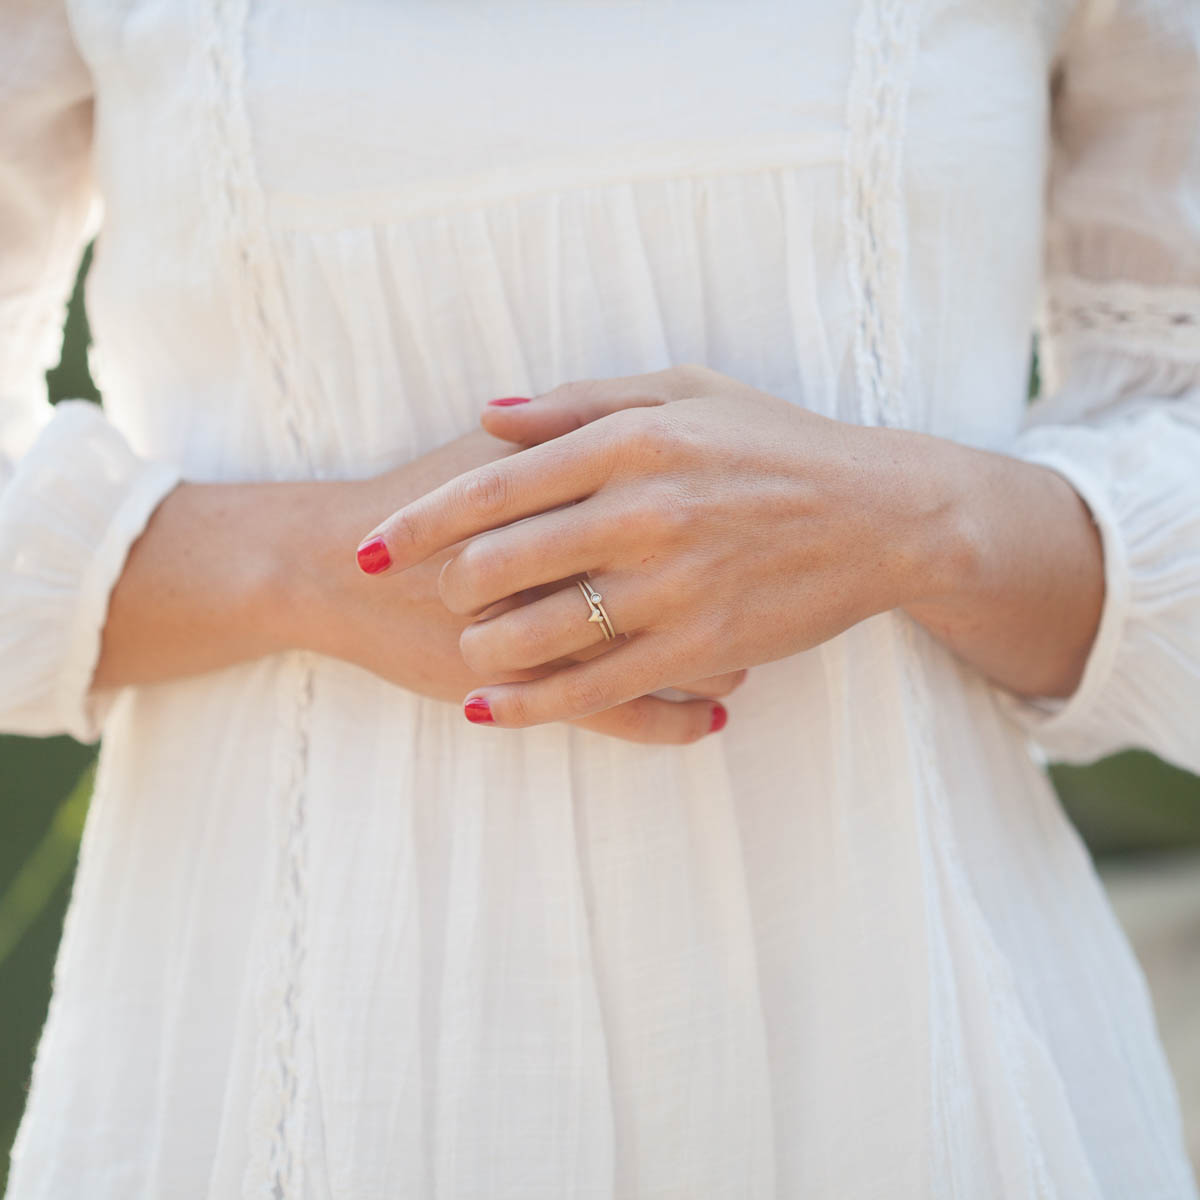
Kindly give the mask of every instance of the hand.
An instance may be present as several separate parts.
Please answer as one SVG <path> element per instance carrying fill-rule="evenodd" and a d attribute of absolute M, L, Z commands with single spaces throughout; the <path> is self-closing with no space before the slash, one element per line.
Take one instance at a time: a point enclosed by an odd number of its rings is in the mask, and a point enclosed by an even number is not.
<path fill-rule="evenodd" d="M 459 702 L 470 690 L 501 681 L 534 679 L 553 671 L 554 663 L 494 672 L 473 670 L 461 659 L 459 640 L 470 619 L 448 611 L 437 593 L 439 570 L 461 547 L 453 545 L 380 587 L 352 566 L 346 548 L 369 515 L 403 497 L 416 496 L 462 472 L 513 454 L 513 445 L 476 432 L 449 444 L 416 461 L 369 480 L 334 485 L 340 494 L 314 497 L 311 518 L 297 523 L 306 544 L 292 556 L 293 570 L 302 573 L 289 584 L 297 599 L 292 606 L 300 623 L 293 637 L 299 644 L 362 666 L 410 690 L 439 699 Z M 650 696 L 635 697 L 617 707 L 573 722 L 584 728 L 637 742 L 688 743 L 706 734 L 725 717 L 723 707 L 710 702 L 734 690 L 746 673 L 730 672 L 717 677 L 693 680 L 680 688 L 696 699 L 676 701 Z M 533 587 L 526 594 L 505 596 L 489 610 L 493 615 L 538 598 L 552 589 Z M 588 658 L 589 650 L 562 656 L 565 663 Z"/>
<path fill-rule="evenodd" d="M 855 426 L 822 417 L 704 367 L 684 366 L 645 375 L 567 383 L 528 404 L 488 412 L 490 431 L 524 442 L 552 438 L 448 481 L 393 513 L 363 541 L 380 538 L 391 563 L 380 574 L 405 574 L 440 554 L 438 591 L 449 611 L 471 619 L 459 637 L 463 658 L 479 674 L 491 677 L 542 666 L 601 644 L 602 632 L 584 619 L 583 598 L 571 581 L 587 570 L 622 638 L 592 658 L 532 679 L 475 688 L 499 726 L 520 726 L 588 716 L 686 679 L 725 674 L 814 646 L 867 617 L 939 589 L 930 542 L 943 539 L 947 501 L 932 470 L 934 439 L 910 433 Z M 521 591 L 559 582 L 556 590 L 495 616 L 488 607 Z"/>

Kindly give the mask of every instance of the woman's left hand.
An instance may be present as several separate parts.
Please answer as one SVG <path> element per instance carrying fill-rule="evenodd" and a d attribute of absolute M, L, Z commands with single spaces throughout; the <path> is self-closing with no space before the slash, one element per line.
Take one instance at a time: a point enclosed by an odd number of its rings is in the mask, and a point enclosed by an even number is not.
<path fill-rule="evenodd" d="M 469 625 L 460 636 L 463 658 L 479 674 L 498 674 L 545 665 L 604 641 L 574 580 L 587 571 L 619 636 L 600 654 L 529 681 L 491 685 L 472 692 L 475 713 L 482 697 L 496 725 L 518 727 L 588 715 L 683 681 L 720 675 L 811 648 L 875 613 L 939 594 L 941 564 L 953 564 L 956 534 L 951 489 L 939 475 L 942 441 L 921 434 L 859 426 L 825 418 L 705 367 L 687 365 L 643 375 L 565 383 L 526 404 L 489 410 L 483 423 L 491 434 L 530 445 L 519 453 L 462 474 L 398 510 L 363 540 L 375 562 L 392 560 L 379 575 L 403 570 L 464 539 L 472 539 L 442 568 L 438 590 L 450 611 L 469 616 L 524 590 L 563 580 L 556 592 Z"/>

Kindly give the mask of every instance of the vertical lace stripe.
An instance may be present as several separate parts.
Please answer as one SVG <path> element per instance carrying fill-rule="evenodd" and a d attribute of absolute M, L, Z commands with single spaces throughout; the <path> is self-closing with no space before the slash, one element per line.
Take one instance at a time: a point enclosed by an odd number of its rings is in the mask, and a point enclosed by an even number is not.
<path fill-rule="evenodd" d="M 988 1102 L 1009 1107 L 1010 1139 L 1003 1149 L 1023 1177 L 1029 1196 L 1057 1200 L 1029 1107 L 1026 1046 L 1037 1040 L 1021 1007 L 1012 969 L 988 924 L 959 854 L 950 813 L 950 797 L 932 732 L 936 703 L 927 659 L 929 635 L 903 613 L 895 613 L 897 645 L 904 666 L 908 735 L 920 790 L 915 800 L 922 833 L 931 988 L 932 1115 L 931 1142 L 934 1197 L 948 1200 L 962 1165 L 955 1159 L 970 1152 L 954 1143 L 955 1104 L 971 1092 L 970 1074 L 956 1039 L 960 1031 L 956 996 L 958 976 L 972 965 L 951 962 L 945 931 L 948 912 L 958 913 L 968 928 L 991 1007 L 991 1019 L 1007 1081 L 1007 1093 Z M 860 416 L 864 423 L 899 428 L 915 427 L 908 386 L 907 220 L 903 176 L 908 103 L 924 6 L 921 0 L 862 0 L 855 36 L 855 58 L 848 98 L 844 217 L 852 298 L 856 309 L 855 354 Z"/>
<path fill-rule="evenodd" d="M 257 1040 L 248 1119 L 249 1156 L 242 1182 L 243 1200 L 298 1200 L 304 1193 L 303 1152 L 308 1070 L 306 964 L 308 727 L 314 687 L 313 659 L 299 651 L 281 659 L 278 752 L 272 775 L 271 811 L 274 855 L 270 898 L 256 989 Z M 253 362 L 262 366 L 263 402 L 274 425 L 275 471 L 287 477 L 320 478 L 314 456 L 314 422 L 302 387 L 300 360 L 254 161 L 250 124 L 244 98 L 245 42 L 249 0 L 211 0 L 207 10 L 209 28 L 204 50 L 209 86 L 212 179 L 210 200 L 218 229 L 218 244 L 229 253 L 229 293 L 239 308 L 239 327 L 249 342 Z"/>
<path fill-rule="evenodd" d="M 907 249 L 903 175 L 903 160 L 908 102 L 922 5 L 914 0 L 863 0 L 856 26 L 854 60 L 847 109 L 848 142 L 844 180 L 844 227 L 847 247 L 851 296 L 857 312 L 854 349 L 861 419 L 867 424 L 903 425 L 908 415 L 905 411 L 908 362 L 905 336 Z"/>
<path fill-rule="evenodd" d="M 289 318 L 280 268 L 269 230 L 266 201 L 256 172 L 250 123 L 244 100 L 245 56 L 245 29 L 251 0 L 212 0 L 210 33 L 206 52 L 211 94 L 214 175 L 212 189 L 223 246 L 228 246 L 233 262 L 232 296 L 241 307 L 242 329 L 272 391 L 272 401 L 283 439 L 278 445 L 280 469 L 290 475 L 320 477 L 313 455 L 315 422 L 311 407 L 306 401 L 297 342 Z"/>
<path fill-rule="evenodd" d="M 313 671 L 305 656 L 295 656 L 286 662 L 285 695 L 291 695 L 292 709 L 283 713 L 284 725 L 275 777 L 279 782 L 275 807 L 276 836 L 272 909 L 268 926 L 270 940 L 259 978 L 256 1008 L 259 1023 L 249 1121 L 249 1158 L 243 1179 L 242 1200 L 299 1200 L 304 1194 L 304 1163 L 303 1142 L 308 1094 L 306 958 L 308 729 L 312 703 Z"/>

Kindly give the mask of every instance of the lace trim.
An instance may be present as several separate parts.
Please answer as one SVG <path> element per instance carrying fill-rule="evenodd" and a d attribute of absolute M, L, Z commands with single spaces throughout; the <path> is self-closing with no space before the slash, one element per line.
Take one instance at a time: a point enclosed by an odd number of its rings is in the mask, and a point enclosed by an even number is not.
<path fill-rule="evenodd" d="M 307 998 L 303 986 L 306 956 L 307 836 L 306 788 L 308 771 L 309 725 L 313 694 L 313 673 L 306 656 L 295 660 L 294 706 L 283 742 L 286 780 L 277 817 L 274 908 L 270 926 L 269 958 L 260 977 L 256 1008 L 259 1027 L 249 1121 L 249 1157 L 242 1185 L 243 1200 L 298 1200 L 303 1194 L 303 1136 L 306 1118 L 309 1067 L 304 1029 Z"/>
<path fill-rule="evenodd" d="M 1095 343 L 1127 353 L 1189 365 L 1200 363 L 1200 289 L 1174 286 L 1157 287 L 1131 281 L 1093 281 L 1072 275 L 1057 275 L 1047 281 L 1043 315 L 1045 337 L 1054 341 Z"/>
<path fill-rule="evenodd" d="M 212 96 L 215 178 L 213 193 L 224 235 L 222 244 L 230 246 L 237 276 L 233 292 L 243 308 L 243 328 L 254 341 L 256 355 L 267 368 L 274 386 L 276 403 L 290 455 L 283 467 L 291 473 L 301 470 L 308 478 L 317 475 L 310 448 L 315 445 L 313 417 L 301 400 L 305 390 L 300 379 L 298 352 L 290 330 L 280 269 L 270 240 L 266 200 L 257 181 L 250 124 L 242 96 L 245 71 L 244 38 L 250 0 L 212 0 L 207 56 Z"/>
<path fill-rule="evenodd" d="M 275 853 L 264 959 L 257 984 L 256 1007 L 258 1030 L 248 1118 L 249 1155 L 241 1185 L 244 1200 L 299 1200 L 303 1193 L 303 1146 L 308 1070 L 306 967 L 307 843 L 307 782 L 314 673 L 311 655 L 298 654 L 285 661 L 280 691 L 291 698 L 289 725 L 280 735 L 280 759 L 274 771 L 273 828 Z M 255 361 L 264 363 L 268 398 L 278 419 L 280 460 L 274 465 L 291 476 L 321 477 L 312 455 L 314 423 L 303 401 L 299 354 L 291 329 L 279 267 L 270 238 L 265 198 L 257 180 L 249 120 L 244 104 L 245 34 L 250 0 L 211 0 L 205 54 L 210 86 L 213 214 L 219 225 L 218 244 L 231 253 L 231 294 L 242 307 L 240 325 L 252 342 Z"/>
<path fill-rule="evenodd" d="M 915 57 L 921 4 L 904 0 L 863 0 L 855 30 L 855 54 L 847 110 L 848 144 L 844 182 L 844 231 L 848 250 L 851 299 L 858 313 L 854 347 L 861 419 L 866 423 L 903 424 L 908 363 L 904 324 L 907 247 L 903 182 L 903 155 L 909 91 Z"/>
<path fill-rule="evenodd" d="M 907 389 L 906 296 L 907 233 L 903 172 L 907 108 L 923 6 L 915 0 L 863 0 L 855 33 L 855 59 L 849 94 L 845 224 L 852 298 L 857 309 L 855 353 L 861 419 L 866 423 L 910 428 L 913 420 Z M 930 896 L 941 898 L 941 915 L 935 915 L 936 901 L 926 909 L 934 990 L 947 977 L 935 959 L 946 960 L 945 914 L 954 910 L 968 923 L 987 987 L 1015 1111 L 1017 1129 L 1033 1196 L 1055 1196 L 1034 1128 L 1020 1069 L 1020 1041 L 1030 1030 L 1016 1000 L 1011 970 L 990 931 L 958 856 L 950 817 L 949 794 L 932 737 L 934 702 L 921 631 L 913 620 L 896 615 L 896 635 L 919 790 L 916 799 L 923 865 Z M 935 1077 L 946 1080 L 935 1099 L 934 1148 L 938 1155 L 949 1155 L 952 1098 L 970 1092 L 969 1073 L 952 1038 L 935 1032 L 947 1024 L 939 1021 L 934 1028 Z M 943 985 L 935 999 L 952 1019 L 956 1002 L 952 985 Z M 953 1163 L 939 1162 L 942 1179 L 954 1179 Z"/>

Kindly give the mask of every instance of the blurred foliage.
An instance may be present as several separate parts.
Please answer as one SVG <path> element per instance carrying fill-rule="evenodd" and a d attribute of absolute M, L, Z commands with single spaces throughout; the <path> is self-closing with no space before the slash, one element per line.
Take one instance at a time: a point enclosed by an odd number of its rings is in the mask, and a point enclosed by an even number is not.
<path fill-rule="evenodd" d="M 82 746 L 68 738 L 30 739 L 0 736 L 0 1099 L 0 1194 L 7 1178 L 8 1150 L 23 1108 L 32 1057 L 49 998 L 51 972 L 71 886 L 78 843 L 90 794 L 96 748 Z M 1140 752 L 1129 752 L 1087 768 L 1055 766 L 1050 771 L 1066 811 L 1096 855 L 1142 852 L 1200 843 L 1200 780 Z M 47 374 L 53 401 L 69 396 L 100 399 L 87 369 L 88 334 L 80 288 L 90 257 L 89 249 L 68 312 L 61 365 Z M 1030 393 L 1037 393 L 1036 357 L 1030 377 Z"/>
<path fill-rule="evenodd" d="M 68 306 L 64 327 L 63 345 L 59 364 L 46 373 L 51 402 L 56 403 L 63 398 L 83 398 L 99 403 L 100 395 L 92 379 L 88 362 L 88 352 L 91 344 L 83 298 L 84 281 L 91 263 L 93 250 L 90 244 L 84 253 L 74 291 Z"/>
<path fill-rule="evenodd" d="M 1200 778 L 1164 763 L 1144 751 L 1127 751 L 1085 768 L 1055 764 L 1050 771 L 1065 811 L 1081 833 L 1093 854 L 1098 857 L 1140 853 L 1200 845 Z"/>
<path fill-rule="evenodd" d="M 23 1108 L 32 1055 L 45 1016 L 50 990 L 50 976 L 71 886 L 77 848 L 91 786 L 91 764 L 95 750 L 63 737 L 39 740 L 0 736 L 0 1065 L 0 1192 L 7 1174 L 8 1151 Z"/>

